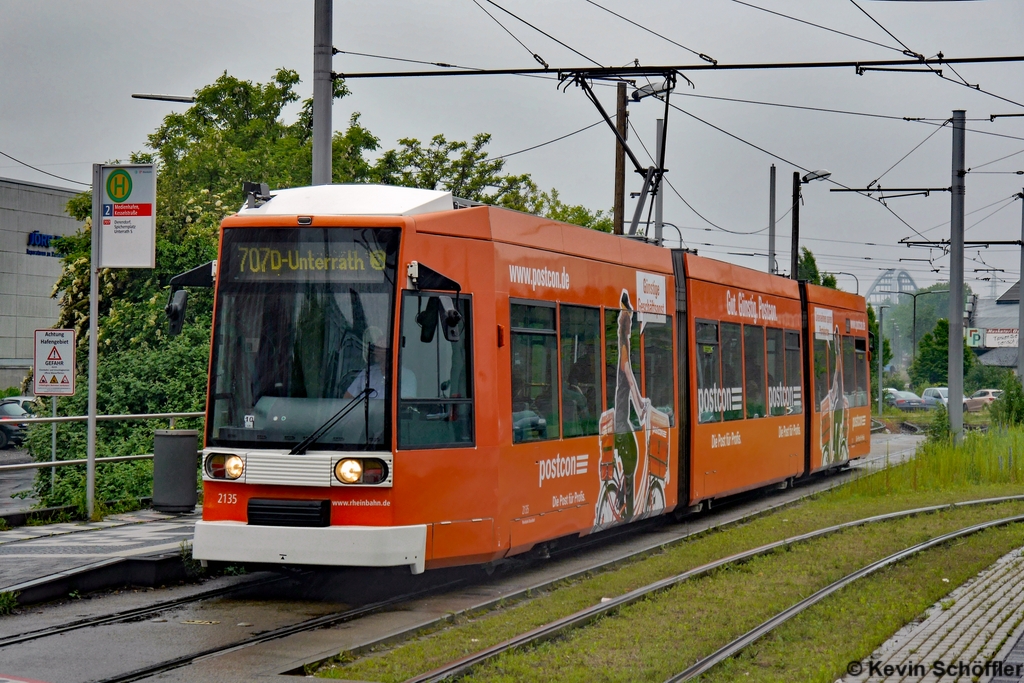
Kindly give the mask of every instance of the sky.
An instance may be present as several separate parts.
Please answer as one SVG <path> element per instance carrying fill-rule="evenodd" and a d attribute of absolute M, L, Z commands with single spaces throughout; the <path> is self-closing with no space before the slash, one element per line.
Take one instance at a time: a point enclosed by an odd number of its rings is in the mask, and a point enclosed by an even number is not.
<path fill-rule="evenodd" d="M 793 171 L 827 169 L 831 180 L 804 185 L 799 235 L 824 271 L 839 272 L 840 287 L 863 293 L 886 268 L 906 268 L 921 287 L 948 279 L 949 255 L 899 244 L 905 238 L 948 239 L 951 196 L 944 192 L 880 201 L 856 194 L 829 192 L 841 186 L 860 188 L 877 179 L 883 187 L 948 187 L 951 182 L 951 125 L 941 126 L 956 108 L 966 110 L 966 212 L 967 240 L 1019 240 L 1022 224 L 1021 193 L 1024 167 L 1024 117 L 990 118 L 992 114 L 1024 113 L 1024 63 L 956 66 L 968 88 L 948 66 L 934 73 L 868 72 L 859 76 L 853 68 L 817 70 L 686 71 L 677 86 L 668 123 L 664 214 L 666 245 L 683 244 L 705 255 L 762 270 L 768 266 L 769 167 L 777 165 L 777 260 L 781 271 L 788 272 Z M 332 40 L 337 50 L 479 68 L 530 68 L 537 53 L 553 68 L 624 65 L 695 65 L 702 61 L 680 45 L 726 64 L 897 59 L 905 47 L 929 57 L 941 52 L 948 58 L 1023 55 L 1024 3 L 1014 0 L 943 2 L 864 0 L 647 0 L 495 0 L 498 5 L 557 39 L 561 45 L 485 0 L 336 2 Z M 67 180 L 57 179 L 0 156 L 0 176 L 83 190 L 93 163 L 123 158 L 140 149 L 165 115 L 189 105 L 131 99 L 131 93 L 191 94 L 223 74 L 265 83 L 280 66 L 299 71 L 303 99 L 312 93 L 313 1 L 270 1 L 0 0 L 0 152 Z M 406 136 L 426 141 L 436 134 L 465 141 L 481 131 L 492 134 L 491 155 L 505 155 L 539 145 L 601 120 L 579 87 L 559 88 L 556 80 L 513 76 L 348 80 L 352 95 L 334 103 L 333 129 L 343 130 L 354 112 L 387 150 Z M 564 201 L 608 211 L 612 203 L 615 140 L 605 124 L 507 159 L 506 172 L 531 174 L 542 189 L 556 188 Z M 1019 278 L 1020 249 L 1006 246 L 966 250 L 965 279 L 979 295 L 999 294 Z M 647 164 L 664 105 L 648 98 L 630 106 L 630 147 Z M 341 54 L 334 56 L 334 71 L 345 73 L 434 69 L 392 60 Z M 708 98 L 726 98 L 892 117 L 854 115 Z M 606 109 L 614 110 L 614 87 L 596 87 Z M 640 190 L 641 177 L 629 172 L 626 192 Z M 603 7 L 667 38 L 662 39 L 605 11 Z"/>

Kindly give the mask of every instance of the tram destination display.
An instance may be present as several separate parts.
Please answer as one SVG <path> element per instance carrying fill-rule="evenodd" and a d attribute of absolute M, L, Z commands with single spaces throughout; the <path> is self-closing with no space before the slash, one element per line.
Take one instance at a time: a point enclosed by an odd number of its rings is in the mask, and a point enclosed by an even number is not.
<path fill-rule="evenodd" d="M 318 281 L 385 282 L 386 250 L 351 242 L 319 242 L 275 243 L 234 243 L 225 252 L 226 268 L 221 271 L 233 282 L 256 281 L 299 282 Z"/>

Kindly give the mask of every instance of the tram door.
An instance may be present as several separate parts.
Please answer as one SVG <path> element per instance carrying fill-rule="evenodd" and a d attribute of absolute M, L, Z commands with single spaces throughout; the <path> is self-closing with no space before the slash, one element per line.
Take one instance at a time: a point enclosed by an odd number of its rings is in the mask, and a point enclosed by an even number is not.
<path fill-rule="evenodd" d="M 684 250 L 674 249 L 672 253 L 673 269 L 675 282 L 676 338 L 677 347 L 676 356 L 678 401 L 676 415 L 678 431 L 678 447 L 679 461 L 676 470 L 679 474 L 677 506 L 684 507 L 690 504 L 691 479 L 690 454 L 691 437 L 690 432 L 689 388 L 690 384 L 688 359 L 690 346 L 688 338 L 689 327 L 687 313 L 686 280 Z"/>

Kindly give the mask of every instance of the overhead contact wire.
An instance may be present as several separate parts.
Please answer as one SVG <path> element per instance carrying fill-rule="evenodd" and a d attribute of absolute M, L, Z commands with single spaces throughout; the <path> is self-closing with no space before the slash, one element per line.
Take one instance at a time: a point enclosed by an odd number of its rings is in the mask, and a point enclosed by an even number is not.
<path fill-rule="evenodd" d="M 484 1 L 511 16 L 517 20 L 545 36 L 579 56 L 589 61 L 597 66 L 602 67 L 603 65 L 546 32 L 498 4 L 492 0 L 484 0 Z M 549 68 L 545 62 L 545 68 Z"/>
<path fill-rule="evenodd" d="M 86 183 L 61 176 L 43 170 L 16 158 L 4 152 L 0 151 L 0 155 L 9 159 L 21 165 L 48 176 L 56 178 L 65 181 L 89 187 L 91 187 L 91 183 Z"/>
<path fill-rule="evenodd" d="M 952 119 L 947 119 L 942 125 L 937 128 L 931 133 L 884 172 L 874 180 L 868 183 L 867 187 L 877 184 L 885 175 L 901 163 L 923 145 L 936 134 L 946 125 L 952 121 Z"/>
<path fill-rule="evenodd" d="M 574 131 L 545 142 L 510 153 L 490 158 L 490 160 L 500 160 L 546 146 L 565 139 L 605 123 L 602 119 L 594 123 Z"/>
<path fill-rule="evenodd" d="M 441 62 L 435 62 L 395 57 L 342 50 L 334 48 L 332 53 L 366 57 L 401 62 L 419 64 L 436 66 L 444 68 L 453 68 L 478 71 L 482 69 Z"/>
<path fill-rule="evenodd" d="M 662 39 L 691 53 L 706 62 L 717 65 L 718 61 L 704 53 L 695 50 L 679 43 L 614 11 L 597 3 L 593 0 L 584 0 L 588 3 L 623 20 L 630 24 Z"/>
<path fill-rule="evenodd" d="M 821 25 L 789 15 L 775 11 L 746 2 L 742 0 L 732 0 L 733 2 L 774 15 L 840 35 L 890 50 L 905 54 L 902 50 L 889 45 L 883 44 L 878 42 Z"/>
<path fill-rule="evenodd" d="M 471 1 L 496 23 L 519 44 L 539 63 L 545 68 L 549 68 L 549 64 L 539 56 L 539 54 L 532 50 L 521 41 L 516 35 L 489 12 L 476 0 Z"/>
<path fill-rule="evenodd" d="M 904 48 L 904 54 L 910 57 L 914 57 L 922 60 L 924 59 L 923 55 L 912 50 L 904 43 L 900 40 L 884 26 L 865 10 L 854 0 L 850 0 L 851 3 L 894 40 Z"/>
<path fill-rule="evenodd" d="M 756 234 L 766 231 L 767 227 L 757 231 L 749 232 L 736 231 L 725 228 L 708 219 L 689 203 L 671 183 L 668 179 L 663 176 L 661 181 L 668 186 L 679 199 L 695 214 L 702 220 L 720 231 L 731 234 L 746 235 Z M 632 123 L 627 121 L 629 126 L 637 140 L 653 164 L 654 158 L 644 143 L 642 138 L 635 128 Z"/>
<path fill-rule="evenodd" d="M 672 108 L 734 139 L 776 159 L 806 172 L 810 170 L 763 148 L 715 125 L 689 112 L 674 104 L 669 104 Z M 920 237 L 924 238 L 922 234 L 894 211 L 886 203 L 863 192 L 858 193 L 877 202 L 905 226 Z M 827 181 L 845 189 L 852 189 L 847 186 L 828 177 Z"/>

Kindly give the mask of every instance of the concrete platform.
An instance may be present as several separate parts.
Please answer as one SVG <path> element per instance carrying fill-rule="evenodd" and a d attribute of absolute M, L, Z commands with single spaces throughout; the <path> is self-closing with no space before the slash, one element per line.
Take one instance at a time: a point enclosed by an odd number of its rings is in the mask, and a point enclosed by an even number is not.
<path fill-rule="evenodd" d="M 182 542 L 191 539 L 195 521 L 201 517 L 201 510 L 185 515 L 172 515 L 149 510 L 108 516 L 102 522 L 78 522 L 19 527 L 0 533 L 0 592 L 19 592 L 22 604 L 50 599 L 74 590 L 93 590 L 131 582 L 149 586 L 147 578 L 158 583 L 171 578 L 164 565 L 177 563 Z"/>
<path fill-rule="evenodd" d="M 1024 549 L 1018 549 L 1004 556 L 973 579 L 955 589 L 945 598 L 898 632 L 861 664 L 862 673 L 842 679 L 843 683 L 888 681 L 925 682 L 944 680 L 1001 683 L 1016 683 L 1024 680 Z"/>

